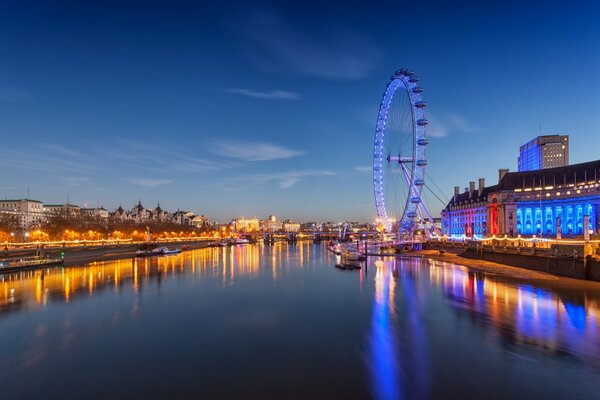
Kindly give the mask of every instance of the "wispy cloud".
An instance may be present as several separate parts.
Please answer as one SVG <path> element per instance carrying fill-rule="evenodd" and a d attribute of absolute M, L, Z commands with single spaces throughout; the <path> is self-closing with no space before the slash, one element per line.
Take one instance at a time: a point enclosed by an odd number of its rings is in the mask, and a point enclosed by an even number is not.
<path fill-rule="evenodd" d="M 306 178 L 313 177 L 336 176 L 338 173 L 334 171 L 324 170 L 301 170 L 299 171 L 292 171 L 277 173 L 262 173 L 245 175 L 238 178 L 232 179 L 225 183 L 226 189 L 233 190 L 261 185 L 275 184 L 277 186 L 282 189 L 288 189 L 296 185 L 302 180 Z"/>
<path fill-rule="evenodd" d="M 264 91 L 264 92 L 247 89 L 239 88 L 229 88 L 227 92 L 240 95 L 259 99 L 272 100 L 296 100 L 300 99 L 300 95 L 294 92 L 280 90 L 276 90 Z"/>
<path fill-rule="evenodd" d="M 354 167 L 354 170 L 359 172 L 364 173 L 371 172 L 372 170 L 372 166 L 368 165 L 363 165 L 365 166 L 358 166 Z"/>
<path fill-rule="evenodd" d="M 139 178 L 129 178 L 127 181 L 133 184 L 146 187 L 155 187 L 162 186 L 168 184 L 173 183 L 173 180 L 163 179 Z"/>
<path fill-rule="evenodd" d="M 266 161 L 296 157 L 304 154 L 304 152 L 269 143 L 247 143 L 235 141 L 235 143 L 231 142 L 218 142 L 214 144 L 212 151 L 215 154 L 244 161 Z"/>
<path fill-rule="evenodd" d="M 429 125 L 427 131 L 427 136 L 442 138 L 440 137 L 445 137 L 451 134 L 462 133 L 473 133 L 479 131 L 479 129 L 471 124 L 465 117 L 454 113 L 444 114 L 440 116 L 427 113 L 427 118 L 429 121 Z"/>
<path fill-rule="evenodd" d="M 120 140 L 118 145 L 110 148 L 103 148 L 100 152 L 104 157 L 110 160 L 116 160 L 132 168 L 147 171 L 166 173 L 164 172 L 190 173 L 195 174 L 218 171 L 229 166 L 225 163 L 219 163 L 199 157 L 190 154 L 188 149 L 169 143 L 142 143 L 129 140 Z"/>
<path fill-rule="evenodd" d="M 359 79 L 367 77 L 374 69 L 381 58 L 381 51 L 374 43 L 353 30 L 337 27 L 329 27 L 324 30 L 312 29 L 311 32 L 293 27 L 276 15 L 263 13 L 251 19 L 250 30 L 250 38 L 254 40 L 252 55 L 262 68 L 274 71 L 284 69 L 300 75 L 331 79 Z"/>
<path fill-rule="evenodd" d="M 67 157 L 59 152 L 55 151 L 46 151 L 42 154 L 36 153 L 35 147 L 24 151 L 9 149 L 4 149 L 0 150 L 0 165 L 12 168 L 18 168 L 55 173 L 60 171 L 65 172 L 71 172 L 76 171 L 79 173 L 88 173 L 94 170 L 95 167 L 91 161 L 86 162 L 81 154 L 76 157 Z"/>
<path fill-rule="evenodd" d="M 79 186 L 83 184 L 88 183 L 92 180 L 86 177 L 65 177 L 64 179 L 66 182 L 68 186 Z"/>

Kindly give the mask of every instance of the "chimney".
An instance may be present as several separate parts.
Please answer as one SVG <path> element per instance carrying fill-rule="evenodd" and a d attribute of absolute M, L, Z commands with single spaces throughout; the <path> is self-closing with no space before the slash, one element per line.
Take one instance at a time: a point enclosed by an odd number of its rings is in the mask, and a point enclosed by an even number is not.
<path fill-rule="evenodd" d="M 503 168 L 498 170 L 499 174 L 499 183 L 509 171 L 509 169 L 505 168 Z"/>
<path fill-rule="evenodd" d="M 483 178 L 479 178 L 478 183 L 478 196 L 482 196 L 481 195 L 485 186 L 485 179 Z"/>
<path fill-rule="evenodd" d="M 459 186 L 455 186 L 454 189 L 454 202 L 458 201 L 457 200 L 457 198 L 459 194 L 459 190 L 460 190 Z"/>
<path fill-rule="evenodd" d="M 475 183 L 474 181 L 470 181 L 469 184 L 469 198 L 471 198 L 475 189 Z"/>

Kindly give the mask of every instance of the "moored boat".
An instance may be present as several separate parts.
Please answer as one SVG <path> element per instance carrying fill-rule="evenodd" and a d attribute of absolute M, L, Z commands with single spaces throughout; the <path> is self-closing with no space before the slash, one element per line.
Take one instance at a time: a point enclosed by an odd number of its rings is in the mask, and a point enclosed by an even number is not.
<path fill-rule="evenodd" d="M 0 273 L 10 272 L 22 270 L 28 270 L 61 265 L 63 264 L 63 258 L 57 258 L 55 259 L 51 258 L 29 257 L 22 258 L 4 259 L 0 260 Z"/>
<path fill-rule="evenodd" d="M 166 255 L 177 254 L 182 252 L 181 248 L 174 249 L 170 249 L 167 247 L 158 247 L 158 248 L 143 250 L 137 250 L 136 252 L 136 256 L 139 257 L 148 257 L 153 256 Z"/>
<path fill-rule="evenodd" d="M 366 260 L 366 256 L 358 252 L 352 251 L 348 251 L 344 252 L 343 257 L 348 261 L 362 261 Z"/>

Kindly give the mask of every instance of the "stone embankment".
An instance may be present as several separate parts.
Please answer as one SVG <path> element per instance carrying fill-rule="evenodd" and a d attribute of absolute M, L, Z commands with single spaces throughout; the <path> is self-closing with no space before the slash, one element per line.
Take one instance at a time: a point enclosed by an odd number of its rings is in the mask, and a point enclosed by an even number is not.
<path fill-rule="evenodd" d="M 97 261 L 105 261 L 135 257 L 135 253 L 143 243 L 127 244 L 96 246 L 80 246 L 58 247 L 43 249 L 28 249 L 12 250 L 7 253 L 6 258 L 26 257 L 38 255 L 43 251 L 43 256 L 50 258 L 59 258 L 64 257 L 64 265 L 69 266 L 87 263 Z M 198 240 L 194 241 L 188 241 L 166 242 L 155 243 L 155 245 L 175 248 L 185 246 L 191 249 L 194 249 L 207 247 L 209 242 L 205 240 Z"/>

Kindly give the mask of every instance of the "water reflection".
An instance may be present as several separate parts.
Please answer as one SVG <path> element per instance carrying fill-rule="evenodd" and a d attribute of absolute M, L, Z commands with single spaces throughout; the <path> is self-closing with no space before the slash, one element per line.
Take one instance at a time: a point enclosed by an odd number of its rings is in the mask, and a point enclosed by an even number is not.
<path fill-rule="evenodd" d="M 370 336 L 371 377 L 374 397 L 381 399 L 396 399 L 406 397 L 424 399 L 429 398 L 428 387 L 428 354 L 426 328 L 422 319 L 426 299 L 419 296 L 419 291 L 416 285 L 419 266 L 412 261 L 396 259 L 387 261 L 379 260 L 375 261 L 376 272 L 374 279 L 375 294 L 373 298 L 373 309 Z"/>
<path fill-rule="evenodd" d="M 393 326 L 397 323 L 396 319 L 394 298 L 395 288 L 395 280 L 390 278 L 391 270 L 386 270 L 384 261 L 377 260 L 375 264 L 376 270 L 374 279 L 375 285 L 375 292 L 373 300 L 373 307 L 370 338 L 371 369 L 373 386 L 376 397 L 382 399 L 396 399 L 401 398 L 399 364 L 397 358 L 397 349 L 396 335 L 392 332 Z"/>
<path fill-rule="evenodd" d="M 52 301 L 60 301 L 68 303 L 79 297 L 93 296 L 96 291 L 111 288 L 117 291 L 125 285 L 129 285 L 135 294 L 139 293 L 143 286 L 153 282 L 160 284 L 162 279 L 171 278 L 187 273 L 195 279 L 220 279 L 222 286 L 231 286 L 240 278 L 252 278 L 259 275 L 261 266 L 268 269 L 274 281 L 289 268 L 289 263 L 297 260 L 291 259 L 286 245 L 281 244 L 269 247 L 257 246 L 237 246 L 225 248 L 212 248 L 183 253 L 173 256 L 130 259 L 91 263 L 82 267 L 49 268 L 44 270 L 28 271 L 0 275 L 0 314 L 12 310 L 43 307 Z M 300 265 L 309 263 L 310 250 L 308 245 L 299 246 L 297 256 L 301 260 Z M 265 258 L 270 261 L 264 263 Z"/>
<path fill-rule="evenodd" d="M 548 287 L 535 287 L 529 284 L 512 281 L 499 277 L 494 277 L 437 262 L 431 262 L 430 275 L 432 283 L 440 285 L 456 309 L 466 311 L 476 321 L 495 328 L 502 338 L 511 343 L 534 345 L 556 353 L 562 353 L 590 361 L 600 367 L 600 338 L 597 333 L 600 320 L 597 289 L 590 294 L 585 287 L 555 288 L 551 283 L 539 282 L 540 285 L 548 285 Z"/>
<path fill-rule="evenodd" d="M 319 398 L 456 398 L 469 387 L 468 398 L 494 398 L 512 389 L 504 398 L 522 398 L 524 393 L 547 397 L 576 398 L 570 387 L 574 377 L 582 379 L 576 386 L 582 399 L 595 390 L 592 374 L 600 368 L 599 306 L 600 286 L 569 281 L 521 281 L 479 273 L 454 265 L 418 259 L 372 259 L 361 271 L 341 271 L 335 268 L 335 256 L 322 247 L 303 242 L 293 245 L 278 243 L 271 246 L 256 245 L 197 250 L 170 257 L 101 262 L 73 268 L 58 268 L 0 276 L 0 384 L 13 391 L 3 392 L 1 398 L 59 398 L 61 383 L 69 375 L 78 391 L 71 398 L 83 398 L 88 389 L 100 398 L 117 398 L 125 392 L 137 398 L 171 397 L 183 398 L 294 397 Z M 530 380 L 545 384 L 532 389 L 528 386 Z"/>
<path fill-rule="evenodd" d="M 427 311 L 425 296 L 435 297 L 436 290 L 441 290 L 452 311 L 458 316 L 466 315 L 472 323 L 492 331 L 500 341 L 511 348 L 506 350 L 521 352 L 529 346 L 541 350 L 542 354 L 567 355 L 588 365 L 600 368 L 600 337 L 597 332 L 600 321 L 599 305 L 600 293 L 598 285 L 573 281 L 534 281 L 537 286 L 508 278 L 480 273 L 458 266 L 436 261 L 425 263 L 420 260 L 404 260 L 382 261 L 374 261 L 375 270 L 372 317 L 369 335 L 369 353 L 374 396 L 381 399 L 400 398 L 409 394 L 411 398 L 426 398 L 430 396 L 427 392 L 429 371 L 428 329 L 430 325 L 423 322 L 424 318 L 444 312 L 442 309 Z"/>

